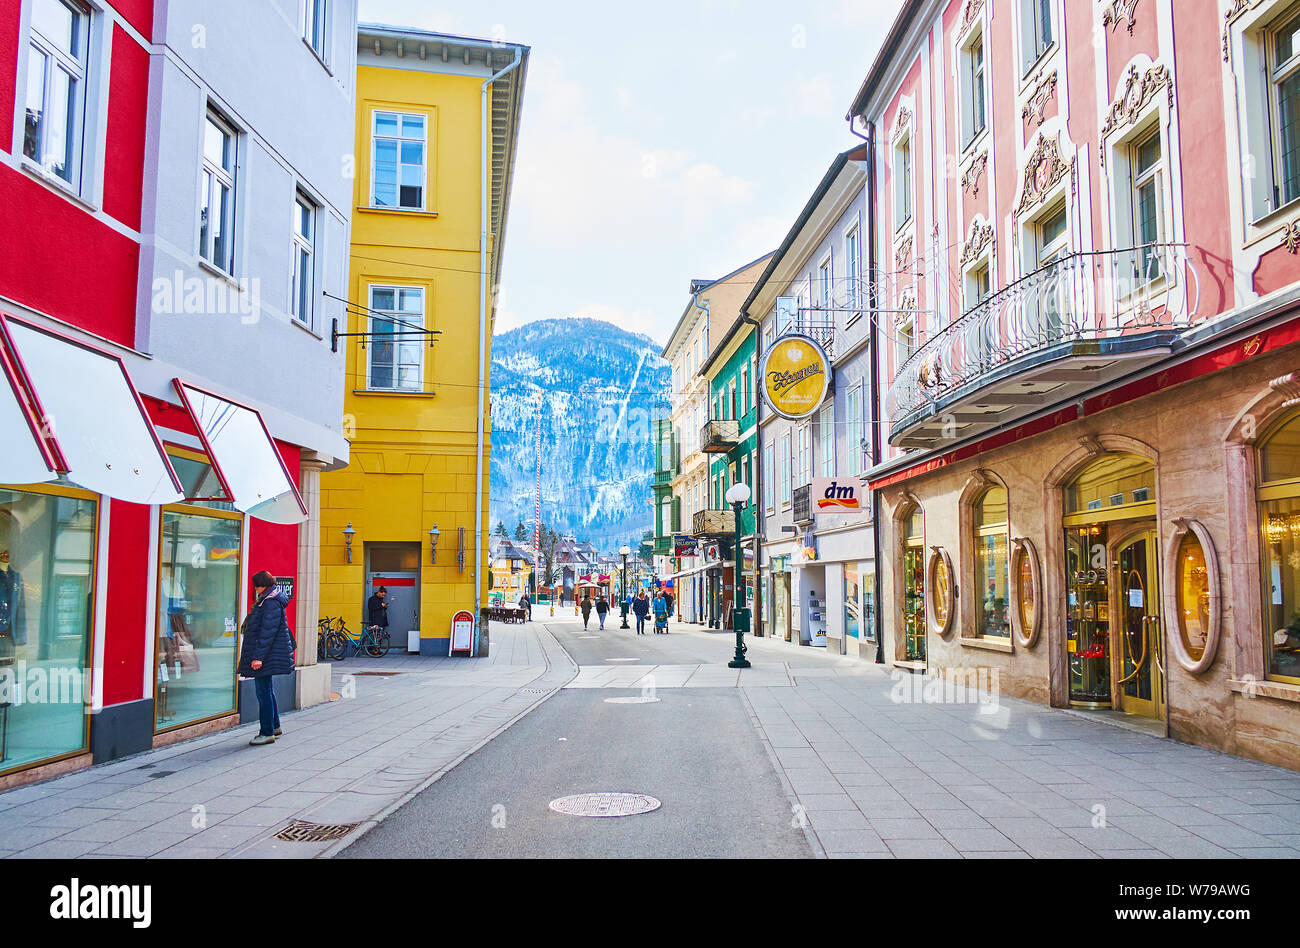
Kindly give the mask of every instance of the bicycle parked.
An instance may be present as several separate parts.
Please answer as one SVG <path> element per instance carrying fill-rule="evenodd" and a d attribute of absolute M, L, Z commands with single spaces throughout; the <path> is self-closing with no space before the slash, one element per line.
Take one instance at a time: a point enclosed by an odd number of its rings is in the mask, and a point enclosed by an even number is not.
<path fill-rule="evenodd" d="M 349 630 L 341 617 L 338 620 L 340 632 L 347 638 L 347 643 L 353 650 L 351 654 L 355 657 L 363 652 L 372 657 L 379 657 L 387 654 L 391 647 L 391 636 L 386 630 L 376 626 L 363 626 L 360 634 L 355 635 Z"/>
<path fill-rule="evenodd" d="M 348 641 L 347 636 L 341 631 L 332 627 L 334 620 L 329 617 L 323 617 L 318 622 L 318 661 L 340 661 L 345 658 Z"/>

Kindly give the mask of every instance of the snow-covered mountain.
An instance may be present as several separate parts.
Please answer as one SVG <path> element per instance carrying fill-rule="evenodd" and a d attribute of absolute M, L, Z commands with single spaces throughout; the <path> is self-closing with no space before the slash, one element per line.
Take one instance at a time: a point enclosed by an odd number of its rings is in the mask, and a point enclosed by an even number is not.
<path fill-rule="evenodd" d="M 494 337 L 491 386 L 492 451 L 490 469 L 490 525 L 503 521 L 511 535 L 521 519 L 531 532 L 534 522 L 538 420 L 541 424 L 542 521 L 551 528 L 590 540 L 603 550 L 613 550 L 626 541 L 635 549 L 652 523 L 651 490 L 654 466 L 652 419 L 666 414 L 670 404 L 671 369 L 659 356 L 660 347 L 646 336 L 630 333 L 613 324 L 595 319 L 574 318 L 536 321 Z"/>

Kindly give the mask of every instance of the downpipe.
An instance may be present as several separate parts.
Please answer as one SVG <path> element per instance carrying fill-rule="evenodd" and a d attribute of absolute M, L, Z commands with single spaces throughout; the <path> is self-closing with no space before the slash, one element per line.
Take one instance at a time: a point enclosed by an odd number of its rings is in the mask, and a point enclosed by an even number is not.
<path fill-rule="evenodd" d="M 474 634 L 473 654 L 477 655 L 482 634 L 481 623 L 483 540 L 483 459 L 485 432 L 486 371 L 488 294 L 488 249 L 490 218 L 489 152 L 488 91 L 493 83 L 519 66 L 522 60 L 522 49 L 516 47 L 513 61 L 483 82 L 481 89 L 481 196 L 479 336 L 479 351 L 478 356 L 479 374 L 477 422 L 475 552 L 474 579 L 475 583 Z"/>

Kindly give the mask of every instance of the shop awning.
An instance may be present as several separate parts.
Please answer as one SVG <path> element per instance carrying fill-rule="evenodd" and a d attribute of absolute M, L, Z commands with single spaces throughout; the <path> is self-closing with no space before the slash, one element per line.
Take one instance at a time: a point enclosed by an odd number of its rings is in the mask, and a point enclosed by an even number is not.
<path fill-rule="evenodd" d="M 193 419 L 214 470 L 225 491 L 227 500 L 237 509 L 257 519 L 282 524 L 296 524 L 306 519 L 307 511 L 283 461 L 259 412 L 177 378 L 174 384 L 182 402 Z"/>
<path fill-rule="evenodd" d="M 86 345 L 0 313 L 0 368 L 6 378 L 0 388 L 0 434 L 5 448 L 0 454 L 0 482 L 18 484 L 49 482 L 62 476 L 67 482 L 109 497 L 140 504 L 168 504 L 184 498 L 178 481 L 121 359 Z"/>

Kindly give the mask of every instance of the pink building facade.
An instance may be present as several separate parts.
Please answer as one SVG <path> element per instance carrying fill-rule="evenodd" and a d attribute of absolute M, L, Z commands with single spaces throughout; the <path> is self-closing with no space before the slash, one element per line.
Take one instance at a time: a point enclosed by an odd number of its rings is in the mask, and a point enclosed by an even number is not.
<path fill-rule="evenodd" d="M 1300 3 L 1295 0 L 908 0 L 849 111 L 853 129 L 871 142 L 875 204 L 868 265 L 879 328 L 879 454 L 866 479 L 880 495 L 880 596 L 886 660 L 910 670 L 995 681 L 1003 693 L 1081 710 L 1181 740 L 1300 769 L 1300 373 L 1300 229 Z"/>

